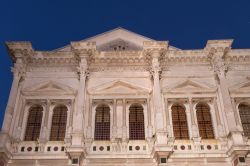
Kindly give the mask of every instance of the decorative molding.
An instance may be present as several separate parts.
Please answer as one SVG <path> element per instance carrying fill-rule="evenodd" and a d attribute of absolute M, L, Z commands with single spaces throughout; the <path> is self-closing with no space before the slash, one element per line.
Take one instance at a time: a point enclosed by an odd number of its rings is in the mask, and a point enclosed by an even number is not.
<path fill-rule="evenodd" d="M 135 95 L 145 94 L 146 95 L 151 93 L 151 90 L 144 87 L 140 87 L 124 81 L 118 80 L 110 82 L 109 82 L 96 87 L 94 87 L 90 89 L 88 89 L 88 93 L 92 95 L 128 95 L 134 94 Z"/>
<path fill-rule="evenodd" d="M 187 79 L 184 80 L 177 83 L 173 83 L 173 84 L 166 87 L 163 87 L 162 90 L 163 93 L 215 93 L 217 89 L 216 86 L 214 86 L 198 82 L 193 80 Z"/>
<path fill-rule="evenodd" d="M 31 87 L 26 88 L 21 91 L 22 94 L 26 96 L 49 96 L 66 95 L 74 95 L 74 97 L 77 93 L 78 92 L 74 89 L 64 84 L 63 84 L 50 80 L 51 81 L 42 82 L 44 83 L 37 84 Z"/>

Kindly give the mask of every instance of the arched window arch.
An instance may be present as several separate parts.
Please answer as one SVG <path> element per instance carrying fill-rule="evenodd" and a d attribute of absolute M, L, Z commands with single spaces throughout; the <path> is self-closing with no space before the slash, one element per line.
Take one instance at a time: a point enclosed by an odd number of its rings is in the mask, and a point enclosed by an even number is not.
<path fill-rule="evenodd" d="M 39 138 L 40 134 L 40 132 L 42 121 L 43 111 L 43 107 L 40 105 L 33 105 L 29 110 L 28 118 L 27 123 L 26 129 L 25 136 L 24 140 L 27 141 L 35 141 Z"/>
<path fill-rule="evenodd" d="M 144 120 L 144 118 L 143 107 L 139 104 L 132 104 L 129 109 L 129 139 L 132 140 L 144 140 L 145 138 Z"/>
<path fill-rule="evenodd" d="M 63 105 L 58 105 L 60 106 L 56 106 L 53 111 L 52 122 L 50 134 L 50 141 L 63 141 L 65 137 L 66 128 L 67 120 L 67 107 Z"/>
<path fill-rule="evenodd" d="M 105 104 L 100 104 L 102 105 L 97 106 L 96 110 L 95 121 L 95 137 L 94 135 L 95 140 L 110 140 L 110 110 L 109 106 Z"/>
<path fill-rule="evenodd" d="M 241 104 L 237 107 L 239 108 L 239 113 L 243 129 L 244 135 L 248 137 L 250 137 L 250 106 L 245 104 Z"/>
<path fill-rule="evenodd" d="M 196 112 L 198 125 L 200 137 L 203 139 L 214 139 L 214 134 L 212 122 L 212 119 L 209 106 L 207 104 L 203 103 L 198 103 L 196 106 Z"/>
<path fill-rule="evenodd" d="M 179 104 L 175 104 L 171 107 L 172 111 L 172 121 L 173 125 L 174 137 L 177 139 L 189 139 L 188 127 L 187 120 L 187 119 L 184 106 L 183 106 Z"/>

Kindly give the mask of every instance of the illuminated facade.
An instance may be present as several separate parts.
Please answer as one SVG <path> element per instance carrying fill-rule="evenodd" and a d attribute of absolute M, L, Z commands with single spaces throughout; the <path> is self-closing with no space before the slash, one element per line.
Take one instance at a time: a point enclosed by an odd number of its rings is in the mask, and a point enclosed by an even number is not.
<path fill-rule="evenodd" d="M 30 42 L 6 42 L 7 47 L 14 64 L 12 69 L 14 77 L 0 137 L 0 166 L 7 166 L 36 165 L 45 166 L 58 165 L 62 166 L 75 165 L 85 166 L 112 165 L 121 166 L 134 165 L 155 166 L 159 165 L 178 166 L 227 166 L 250 165 L 250 142 L 248 138 L 250 134 L 250 49 L 231 49 L 232 40 L 209 40 L 204 49 L 190 50 L 182 50 L 169 45 L 167 41 L 156 41 L 134 33 L 121 28 L 116 29 L 78 42 L 72 42 L 68 46 L 51 51 L 38 51 L 33 49 Z"/>

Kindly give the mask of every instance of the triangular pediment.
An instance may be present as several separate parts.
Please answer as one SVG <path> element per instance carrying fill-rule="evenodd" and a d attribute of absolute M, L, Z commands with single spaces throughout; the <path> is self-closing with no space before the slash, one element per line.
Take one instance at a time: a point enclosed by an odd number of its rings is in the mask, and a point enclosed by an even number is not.
<path fill-rule="evenodd" d="M 29 95 L 62 95 L 72 95 L 76 94 L 76 91 L 72 88 L 64 84 L 59 83 L 54 81 L 47 81 L 42 83 L 34 85 L 34 86 L 26 88 L 22 90 L 23 93 Z"/>
<path fill-rule="evenodd" d="M 95 43 L 96 45 L 97 50 L 102 51 L 109 51 L 115 48 L 114 45 L 120 46 L 120 43 L 122 43 L 121 48 L 122 51 L 124 46 L 126 51 L 127 49 L 128 51 L 132 50 L 137 51 L 142 49 L 143 47 L 143 43 L 146 41 L 156 41 L 154 40 L 136 33 L 130 31 L 120 27 L 117 28 L 100 34 L 80 41 L 89 43 L 87 42 Z M 71 48 L 70 45 L 62 48 L 57 49 L 54 51 L 70 51 Z M 170 46 L 169 45 L 169 49 L 177 50 L 177 48 Z"/>
<path fill-rule="evenodd" d="M 214 92 L 216 91 L 216 87 L 214 87 L 210 85 L 195 81 L 194 80 L 186 79 L 176 84 L 175 82 L 173 85 L 172 85 L 163 88 L 163 92 L 181 93 L 191 93 Z"/>
<path fill-rule="evenodd" d="M 114 81 L 106 83 L 96 87 L 94 87 L 88 90 L 89 95 L 90 94 L 97 95 L 134 95 L 145 94 L 149 94 L 150 92 L 150 90 L 143 87 L 141 87 L 134 85 L 130 84 L 130 83 L 118 80 L 116 81 Z"/>
<path fill-rule="evenodd" d="M 250 93 L 250 81 L 246 81 L 248 82 L 244 82 L 233 86 L 229 88 L 229 91 L 232 93 Z"/>

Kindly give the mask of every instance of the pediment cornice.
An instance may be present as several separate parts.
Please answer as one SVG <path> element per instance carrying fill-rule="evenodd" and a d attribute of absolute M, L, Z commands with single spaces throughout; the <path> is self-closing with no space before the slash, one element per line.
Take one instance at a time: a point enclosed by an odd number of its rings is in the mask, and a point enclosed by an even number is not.
<path fill-rule="evenodd" d="M 230 87 L 229 90 L 231 94 L 250 94 L 250 80 L 248 79 L 247 81 L 240 83 Z"/>
<path fill-rule="evenodd" d="M 214 86 L 206 84 L 189 79 L 185 79 L 177 83 L 174 83 L 168 86 L 162 88 L 162 92 L 165 93 L 215 93 L 217 89 L 216 86 Z"/>
<path fill-rule="evenodd" d="M 67 85 L 59 83 L 59 82 L 54 81 L 50 80 L 51 81 L 48 81 L 36 84 L 32 86 L 27 87 L 22 90 L 21 93 L 26 96 L 49 96 L 66 95 L 74 95 L 74 97 L 77 93 L 77 91 L 71 87 Z"/>
<path fill-rule="evenodd" d="M 116 80 L 111 82 L 110 82 L 94 87 L 87 90 L 89 94 L 94 95 L 143 95 L 147 95 L 151 93 L 151 89 L 150 89 L 136 85 L 120 80 Z"/>

